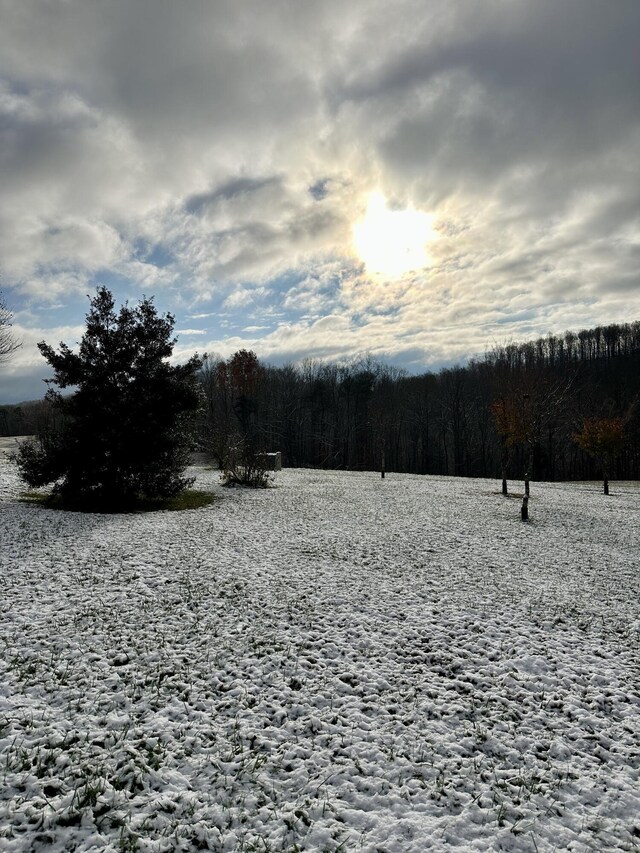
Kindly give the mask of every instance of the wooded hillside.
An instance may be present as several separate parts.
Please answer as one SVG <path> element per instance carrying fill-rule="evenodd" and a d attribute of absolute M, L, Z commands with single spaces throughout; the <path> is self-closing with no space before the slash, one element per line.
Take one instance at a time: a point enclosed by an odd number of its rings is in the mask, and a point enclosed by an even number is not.
<path fill-rule="evenodd" d="M 611 478 L 640 479 L 640 321 L 547 337 L 531 342 L 501 346 L 466 365 L 413 377 L 368 357 L 348 364 L 328 364 L 310 359 L 297 366 L 273 367 L 259 365 L 250 353 L 238 353 L 227 362 L 206 361 L 202 379 L 207 399 L 207 416 L 200 435 L 224 437 L 235 430 L 252 433 L 265 449 L 281 450 L 286 466 L 379 470 L 383 465 L 390 471 L 498 478 L 506 462 L 508 477 L 522 477 L 529 468 L 533 480 L 597 479 L 602 473 L 602 461 L 577 440 L 587 420 L 618 420 L 624 439 L 611 458 Z"/>

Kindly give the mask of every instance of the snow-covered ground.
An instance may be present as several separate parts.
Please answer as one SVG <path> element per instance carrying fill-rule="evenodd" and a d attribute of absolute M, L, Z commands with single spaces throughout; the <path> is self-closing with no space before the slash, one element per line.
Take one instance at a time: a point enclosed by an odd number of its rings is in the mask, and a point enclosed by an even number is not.
<path fill-rule="evenodd" d="M 520 501 L 499 496 L 496 482 L 419 476 L 287 470 L 277 475 L 276 488 L 266 491 L 222 490 L 217 473 L 198 469 L 198 488 L 215 490 L 220 500 L 207 508 L 186 512 L 111 516 L 55 512 L 17 502 L 21 488 L 11 464 L 0 464 L 0 850 L 5 851 L 361 851 L 395 853 L 434 851 L 628 851 L 640 849 L 640 537 L 637 484 L 612 483 L 608 499 L 597 484 L 532 484 L 531 523 L 519 521 Z"/>

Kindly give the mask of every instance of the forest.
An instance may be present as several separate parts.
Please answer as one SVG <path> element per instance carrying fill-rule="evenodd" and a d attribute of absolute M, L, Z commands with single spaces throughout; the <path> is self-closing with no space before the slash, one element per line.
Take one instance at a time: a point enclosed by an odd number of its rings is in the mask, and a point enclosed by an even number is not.
<path fill-rule="evenodd" d="M 501 345 L 463 365 L 413 376 L 368 356 L 337 364 L 312 359 L 280 367 L 261 363 L 254 353 L 242 349 L 227 360 L 206 355 L 199 376 L 203 407 L 192 426 L 195 447 L 211 452 L 220 462 L 234 440 L 244 440 L 265 451 L 281 451 L 285 466 L 518 479 L 528 476 L 531 480 L 640 479 L 640 321 L 542 337 L 534 341 Z M 46 400 L 13 406 L 0 406 L 0 435 L 32 434 L 39 431 L 50 415 Z"/>

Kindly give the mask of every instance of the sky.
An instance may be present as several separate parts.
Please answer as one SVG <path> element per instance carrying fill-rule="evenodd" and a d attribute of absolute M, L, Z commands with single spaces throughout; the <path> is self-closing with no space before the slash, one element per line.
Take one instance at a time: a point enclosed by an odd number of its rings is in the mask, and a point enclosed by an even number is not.
<path fill-rule="evenodd" d="M 0 288 L 23 346 L 0 370 L 0 403 L 41 397 L 49 371 L 35 344 L 78 343 L 91 296 L 100 284 L 111 289 L 120 303 L 153 296 L 159 311 L 175 314 L 178 362 L 197 351 L 229 356 L 240 348 L 253 349 L 262 361 L 280 365 L 309 357 L 339 361 L 366 353 L 414 373 L 462 362 L 500 343 L 640 318 L 640 2 L 634 0 L 280 0 L 0 0 Z"/>

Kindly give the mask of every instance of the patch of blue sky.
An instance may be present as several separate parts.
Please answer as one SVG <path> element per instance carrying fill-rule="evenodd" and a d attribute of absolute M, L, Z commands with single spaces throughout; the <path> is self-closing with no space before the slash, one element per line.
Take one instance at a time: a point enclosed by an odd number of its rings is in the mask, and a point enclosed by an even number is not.
<path fill-rule="evenodd" d="M 90 296 L 94 295 L 98 287 L 105 286 L 114 296 L 116 312 L 125 302 L 134 305 L 144 298 L 152 299 L 159 314 L 172 313 L 178 320 L 178 315 L 183 312 L 176 310 L 175 295 L 167 289 L 151 285 L 143 285 L 116 271 L 109 269 L 100 269 L 94 274 L 88 283 L 86 292 Z M 88 300 L 84 300 L 88 309 Z"/>
<path fill-rule="evenodd" d="M 297 286 L 308 277 L 308 273 L 297 270 L 292 270 L 281 275 L 269 282 L 269 290 L 277 297 L 283 297 L 293 288 Z"/>
<path fill-rule="evenodd" d="M 161 268 L 167 267 L 168 266 L 175 262 L 175 257 L 168 247 L 160 243 L 152 247 L 144 259 L 145 262 Z"/>
<path fill-rule="evenodd" d="M 500 325 L 512 325 L 520 323 L 532 323 L 532 328 L 535 328 L 535 324 L 531 321 L 535 321 L 536 317 L 536 312 L 532 309 L 527 309 L 519 312 L 507 314 L 495 320 L 495 324 Z"/>
<path fill-rule="evenodd" d="M 385 365 L 405 371 L 410 375 L 414 375 L 424 373 L 425 352 L 424 348 L 418 347 L 411 347 L 394 354 L 389 352 L 381 354 L 379 358 Z M 436 370 L 444 367 L 451 366 L 451 361 L 441 360 L 438 364 Z"/>
<path fill-rule="evenodd" d="M 155 296 L 155 293 L 142 293 L 138 284 L 131 281 L 130 278 L 111 269 L 104 268 L 96 271 L 92 276 L 88 284 L 88 294 L 93 295 L 98 287 L 106 287 L 113 295 L 116 302 L 116 306 L 126 301 L 134 302 L 138 300 L 143 296 L 148 297 Z"/>
<path fill-rule="evenodd" d="M 209 328 L 213 329 L 218 324 L 225 335 L 238 334 L 248 329 L 254 332 L 260 329 L 262 335 L 276 328 L 280 320 L 284 318 L 283 314 L 278 315 L 274 314 L 273 307 L 265 304 L 263 310 L 258 310 L 255 304 L 242 306 L 226 312 L 217 323 L 210 324 Z"/>
<path fill-rule="evenodd" d="M 171 250 L 163 243 L 151 243 L 143 238 L 137 238 L 133 244 L 133 252 L 134 256 L 138 261 L 156 266 L 160 268 L 164 268 L 175 262 L 175 257 Z"/>

